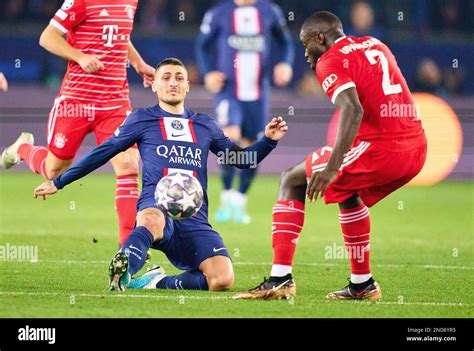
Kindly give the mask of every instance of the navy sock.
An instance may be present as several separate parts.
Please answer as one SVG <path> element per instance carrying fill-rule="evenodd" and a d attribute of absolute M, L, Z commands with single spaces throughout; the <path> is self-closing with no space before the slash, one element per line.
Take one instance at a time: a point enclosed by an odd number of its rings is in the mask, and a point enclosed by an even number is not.
<path fill-rule="evenodd" d="M 229 190 L 232 188 L 232 184 L 235 172 L 235 167 L 227 165 L 225 165 L 225 164 L 221 166 L 222 170 L 221 178 L 222 178 L 225 190 Z"/>
<path fill-rule="evenodd" d="M 129 272 L 132 276 L 136 273 L 145 265 L 146 261 L 146 256 L 149 249 L 154 241 L 153 236 L 147 228 L 143 226 L 138 226 L 140 227 L 135 227 L 121 250 L 129 257 Z"/>
<path fill-rule="evenodd" d="M 240 182 L 239 189 L 238 191 L 243 194 L 245 194 L 248 190 L 257 172 L 257 168 L 256 167 L 254 168 L 242 169 L 240 175 Z"/>
<path fill-rule="evenodd" d="M 208 290 L 208 286 L 206 276 L 200 271 L 197 270 L 193 271 L 188 271 L 176 276 L 169 276 L 165 277 L 157 283 L 156 288 L 161 289 L 176 289 L 199 290 Z"/>

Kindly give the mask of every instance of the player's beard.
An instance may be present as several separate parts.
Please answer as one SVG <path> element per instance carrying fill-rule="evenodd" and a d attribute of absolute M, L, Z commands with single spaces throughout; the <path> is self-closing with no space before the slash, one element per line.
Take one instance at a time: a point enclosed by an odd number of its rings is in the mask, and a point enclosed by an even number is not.
<path fill-rule="evenodd" d="M 180 104 L 184 101 L 184 99 L 180 97 L 174 97 L 176 98 L 163 99 L 161 100 L 165 103 L 172 106 L 176 106 Z"/>

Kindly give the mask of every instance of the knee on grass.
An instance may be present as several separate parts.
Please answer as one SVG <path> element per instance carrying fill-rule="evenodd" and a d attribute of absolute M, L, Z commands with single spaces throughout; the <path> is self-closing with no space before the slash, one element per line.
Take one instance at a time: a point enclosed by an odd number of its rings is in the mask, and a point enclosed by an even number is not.
<path fill-rule="evenodd" d="M 223 291 L 231 289 L 233 285 L 234 281 L 234 276 L 233 272 L 225 272 L 227 273 L 223 273 L 216 275 L 207 276 L 208 290 L 211 291 Z"/>

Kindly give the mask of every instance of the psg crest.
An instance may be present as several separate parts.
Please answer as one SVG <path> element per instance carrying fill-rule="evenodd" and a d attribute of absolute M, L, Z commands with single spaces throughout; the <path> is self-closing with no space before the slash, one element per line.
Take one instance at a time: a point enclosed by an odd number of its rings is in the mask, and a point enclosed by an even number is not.
<path fill-rule="evenodd" d="M 171 125 L 173 129 L 178 130 L 183 130 L 183 125 L 179 120 L 175 120 L 171 122 Z"/>

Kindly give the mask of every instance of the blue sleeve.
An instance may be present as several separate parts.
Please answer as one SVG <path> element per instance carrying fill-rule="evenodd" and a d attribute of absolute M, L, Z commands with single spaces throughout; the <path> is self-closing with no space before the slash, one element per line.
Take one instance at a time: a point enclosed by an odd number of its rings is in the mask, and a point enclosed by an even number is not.
<path fill-rule="evenodd" d="M 55 187 L 61 189 L 65 186 L 83 177 L 103 165 L 113 157 L 123 150 L 119 149 L 109 138 L 107 141 L 95 148 L 88 154 L 78 162 L 74 163 L 68 170 L 53 180 Z"/>
<path fill-rule="evenodd" d="M 102 144 L 94 148 L 92 151 L 79 161 L 74 163 L 68 170 L 53 180 L 55 186 L 59 189 L 83 177 L 103 165 L 112 158 L 119 153 L 126 150 L 137 142 L 140 130 L 137 121 L 138 113 L 134 112 L 129 115 L 122 125 L 117 129 L 111 137 Z"/>
<path fill-rule="evenodd" d="M 293 40 L 282 11 L 276 4 L 272 4 L 273 13 L 274 17 L 274 23 L 272 28 L 272 32 L 275 38 L 276 38 L 282 49 L 283 55 L 279 62 L 283 62 L 287 63 L 292 66 L 294 62 L 295 55 L 294 50 L 294 45 Z"/>
<path fill-rule="evenodd" d="M 252 145 L 246 148 L 242 148 L 233 142 L 227 137 L 224 134 L 223 130 L 219 127 L 215 121 L 212 121 L 213 125 L 213 139 L 209 150 L 218 156 L 220 162 L 243 169 L 244 168 L 255 168 L 257 164 L 261 162 L 277 145 L 277 141 L 272 140 L 264 136 Z"/>
<path fill-rule="evenodd" d="M 200 32 L 196 40 L 195 51 L 196 60 L 200 71 L 202 76 L 204 76 L 209 72 L 214 70 L 214 63 L 211 56 L 212 47 L 215 42 L 215 38 L 218 33 L 218 26 L 216 12 L 215 10 L 209 10 L 205 15 L 203 19 L 202 23 L 200 27 Z"/>

